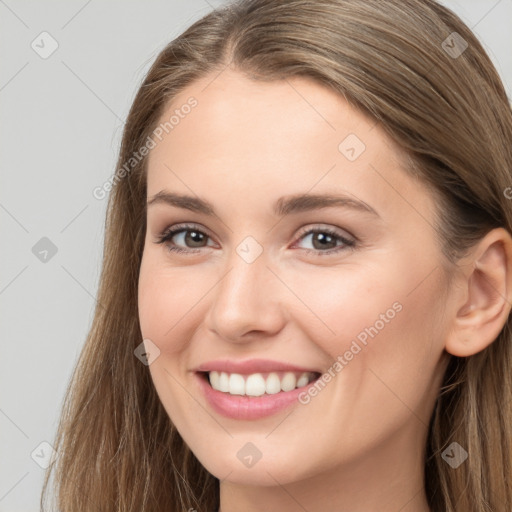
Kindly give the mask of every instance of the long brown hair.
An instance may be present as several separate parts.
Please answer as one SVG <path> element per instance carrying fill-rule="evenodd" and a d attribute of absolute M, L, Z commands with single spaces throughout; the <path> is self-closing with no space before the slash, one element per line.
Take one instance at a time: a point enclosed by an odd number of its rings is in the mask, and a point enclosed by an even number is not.
<path fill-rule="evenodd" d="M 46 475 L 40 504 L 44 508 L 51 475 L 60 512 L 102 511 L 145 512 L 188 510 L 211 512 L 219 507 L 219 481 L 202 467 L 175 429 L 156 394 L 148 369 L 133 354 L 142 339 L 138 321 L 137 286 L 145 234 L 146 158 L 132 160 L 151 136 L 169 102 L 192 81 L 211 73 L 213 77 L 229 65 L 256 80 L 279 80 L 294 76 L 309 77 L 343 95 L 351 104 L 375 119 L 409 156 L 409 171 L 429 184 L 437 199 L 437 231 L 444 255 L 454 262 L 490 229 L 501 226 L 512 232 L 512 204 L 503 191 L 512 185 L 512 112 L 501 80 L 477 38 L 455 14 L 432 0 L 241 0 L 205 15 L 163 49 L 150 69 L 133 102 L 124 131 L 113 189 L 109 197 L 105 234 L 103 264 L 93 323 L 67 391 L 54 446 L 59 456 Z M 497 339 L 486 350 L 464 359 L 452 356 L 432 415 L 425 455 L 425 489 L 433 512 L 483 512 L 512 510 L 512 346 L 510 317 Z M 441 459 L 441 452 L 456 440 L 470 455 L 456 471 Z"/>

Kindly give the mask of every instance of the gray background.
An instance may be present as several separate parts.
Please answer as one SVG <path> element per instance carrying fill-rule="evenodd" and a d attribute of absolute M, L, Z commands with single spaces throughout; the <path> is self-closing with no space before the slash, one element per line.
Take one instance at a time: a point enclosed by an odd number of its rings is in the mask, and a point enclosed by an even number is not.
<path fill-rule="evenodd" d="M 0 217 L 2 232 L 2 253 L 0 277 L 1 338 L 0 395 L 0 512 L 38 511 L 39 496 L 44 472 L 38 464 L 47 460 L 51 452 L 42 442 L 52 443 L 65 389 L 91 323 L 100 268 L 106 200 L 96 200 L 92 194 L 94 188 L 103 184 L 113 173 L 124 120 L 138 86 L 160 49 L 194 21 L 223 2 L 210 0 L 164 1 L 29 1 L 0 0 L 0 52 L 1 160 Z M 512 0 L 445 0 L 479 36 L 498 69 L 512 99 Z M 39 52 L 50 51 L 52 42 L 47 36 L 37 37 L 45 30 L 58 44 L 57 51 L 43 59 L 31 46 L 33 40 Z M 42 237 L 48 238 L 58 252 L 53 253 Z"/>

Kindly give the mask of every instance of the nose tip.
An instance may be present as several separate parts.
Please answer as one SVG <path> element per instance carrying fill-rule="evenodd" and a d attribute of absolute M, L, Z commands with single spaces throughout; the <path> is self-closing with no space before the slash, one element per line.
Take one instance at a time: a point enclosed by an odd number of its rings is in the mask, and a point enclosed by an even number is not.
<path fill-rule="evenodd" d="M 251 339 L 256 335 L 263 336 L 274 335 L 281 330 L 284 324 L 284 317 L 280 294 L 276 287 L 279 283 L 275 276 L 266 265 L 265 261 L 261 257 L 249 264 L 241 258 L 235 261 L 213 291 L 211 303 L 205 318 L 205 322 L 208 328 L 219 336 L 233 342 Z"/>

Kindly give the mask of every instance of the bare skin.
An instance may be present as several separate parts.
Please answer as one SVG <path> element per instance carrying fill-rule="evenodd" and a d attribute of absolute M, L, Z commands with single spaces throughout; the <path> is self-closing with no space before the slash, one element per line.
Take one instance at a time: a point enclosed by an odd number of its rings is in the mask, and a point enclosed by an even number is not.
<path fill-rule="evenodd" d="M 230 69 L 192 84 L 173 100 L 163 120 L 193 95 L 199 103 L 150 152 L 148 170 L 148 200 L 162 190 L 199 197 L 213 204 L 216 215 L 211 216 L 158 202 L 148 205 L 146 238 L 139 283 L 139 311 L 142 334 L 160 348 L 160 355 L 149 367 L 160 400 L 188 446 L 208 471 L 220 479 L 221 512 L 254 511 L 429 512 L 424 487 L 424 450 L 428 423 L 450 354 L 468 356 L 482 350 L 497 337 L 510 311 L 512 241 L 505 229 L 492 230 L 455 268 L 443 257 L 433 229 L 435 201 L 428 189 L 406 171 L 400 150 L 377 124 L 350 106 L 342 97 L 305 77 L 279 82 L 256 82 Z M 347 364 L 307 403 L 299 403 L 268 417 L 247 422 L 225 417 L 212 410 L 202 393 L 192 369 L 207 361 L 223 358 L 239 360 L 265 358 L 328 371 L 340 355 Z M 278 198 L 300 193 L 342 194 L 369 205 L 377 214 L 345 206 L 333 206 L 277 217 L 272 209 Z M 349 361 L 344 355 L 367 327 L 384 324 Z M 236 453 L 250 441 L 263 455 L 251 468 L 241 463 Z M 166 228 L 186 222 L 196 226 L 164 243 L 155 243 Z M 249 251 L 264 250 L 249 264 L 236 250 L 247 237 L 252 237 Z M 331 244 L 323 247 L 309 230 L 326 228 L 336 231 Z M 195 230 L 205 233 L 202 245 L 184 236 Z M 168 251 L 173 244 L 191 252 L 180 253 Z M 353 138 L 340 146 L 349 134 L 355 134 L 365 149 Z M 346 246 L 337 236 L 356 242 Z"/>

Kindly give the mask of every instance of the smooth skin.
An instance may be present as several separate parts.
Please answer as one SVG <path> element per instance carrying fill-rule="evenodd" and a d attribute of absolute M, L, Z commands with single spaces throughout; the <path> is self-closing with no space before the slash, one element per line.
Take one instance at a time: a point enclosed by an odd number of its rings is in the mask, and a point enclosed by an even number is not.
<path fill-rule="evenodd" d="M 455 268 L 443 257 L 433 228 L 435 201 L 428 189 L 406 171 L 403 154 L 377 123 L 349 105 L 342 96 L 304 77 L 271 82 L 255 81 L 230 68 L 191 84 L 177 96 L 161 119 L 166 120 L 193 95 L 199 103 L 150 152 L 148 164 L 148 200 L 162 190 L 201 198 L 211 203 L 216 215 L 207 215 L 159 202 L 148 205 L 146 237 L 139 282 L 139 312 L 142 336 L 157 345 L 161 353 L 149 367 L 156 390 L 171 420 L 200 462 L 220 481 L 221 512 L 255 511 L 429 512 L 423 482 L 423 455 L 428 423 L 450 354 L 470 357 L 493 342 L 507 319 L 512 299 L 512 239 L 505 229 L 491 230 Z M 209 360 L 265 358 L 327 371 L 365 328 L 371 327 L 396 301 L 403 307 L 307 405 L 299 404 L 264 419 L 242 421 L 224 417 L 212 410 L 199 389 L 193 369 Z M 343 194 L 369 205 L 378 215 L 359 209 L 335 206 L 276 217 L 272 206 L 281 197 L 300 193 Z M 186 222 L 207 235 L 199 239 L 189 231 L 174 235 L 171 242 L 156 243 L 165 229 Z M 264 251 L 250 264 L 239 255 L 236 247 L 251 236 Z M 366 146 L 363 152 L 352 162 L 338 146 L 352 133 Z M 241 462 L 236 453 L 250 441 L 263 455 L 251 468 Z M 356 243 L 351 248 L 334 236 L 326 246 L 309 230 L 327 228 Z M 174 244 L 189 252 L 179 253 L 168 250 Z M 322 254 L 335 247 L 339 252 Z"/>

